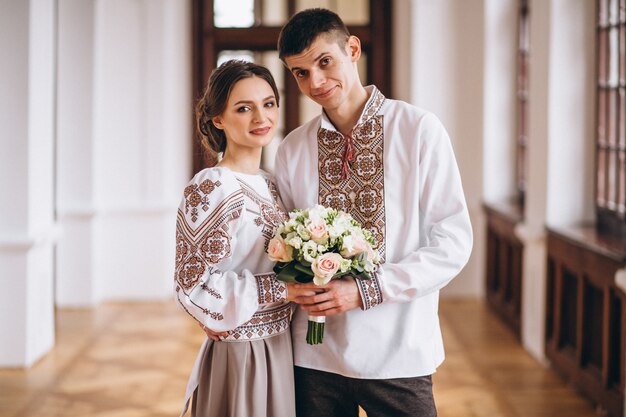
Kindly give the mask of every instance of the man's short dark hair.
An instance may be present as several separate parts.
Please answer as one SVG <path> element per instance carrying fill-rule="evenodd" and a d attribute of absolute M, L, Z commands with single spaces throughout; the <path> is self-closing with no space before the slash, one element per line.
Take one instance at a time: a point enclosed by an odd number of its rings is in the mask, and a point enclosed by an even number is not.
<path fill-rule="evenodd" d="M 322 34 L 333 36 L 343 51 L 346 43 L 350 35 L 347 28 L 339 16 L 335 13 L 329 10 L 320 8 L 313 8 L 304 10 L 294 15 L 281 30 L 278 41 L 278 46 L 279 58 L 284 61 L 285 58 L 302 52 L 306 49 Z"/>

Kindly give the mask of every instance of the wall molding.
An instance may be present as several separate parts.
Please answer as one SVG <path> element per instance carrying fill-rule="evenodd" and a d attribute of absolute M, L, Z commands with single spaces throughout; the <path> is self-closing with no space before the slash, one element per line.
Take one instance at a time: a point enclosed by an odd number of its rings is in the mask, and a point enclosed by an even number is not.
<path fill-rule="evenodd" d="M 61 235 L 61 226 L 57 223 L 55 223 L 47 229 L 30 235 L 18 234 L 10 234 L 0 235 L 0 251 L 26 251 L 38 246 L 55 243 L 58 241 Z"/>

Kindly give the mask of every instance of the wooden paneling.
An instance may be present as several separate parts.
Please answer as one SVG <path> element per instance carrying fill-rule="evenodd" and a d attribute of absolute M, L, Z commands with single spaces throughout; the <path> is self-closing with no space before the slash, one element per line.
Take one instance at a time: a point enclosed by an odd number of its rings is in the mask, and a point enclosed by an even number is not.
<path fill-rule="evenodd" d="M 605 240 L 591 228 L 552 230 L 548 232 L 548 266 L 546 354 L 555 368 L 611 416 L 618 417 L 624 416 L 624 380 L 626 327 L 625 322 L 625 295 L 614 283 L 615 272 L 626 265 L 625 241 Z"/>
<path fill-rule="evenodd" d="M 521 242 L 515 235 L 514 231 L 515 225 L 522 219 L 517 206 L 497 206 L 490 205 L 485 207 L 487 218 L 487 286 L 486 291 L 488 304 L 506 323 L 520 339 L 521 315 L 522 271 L 522 262 L 523 246 Z"/>

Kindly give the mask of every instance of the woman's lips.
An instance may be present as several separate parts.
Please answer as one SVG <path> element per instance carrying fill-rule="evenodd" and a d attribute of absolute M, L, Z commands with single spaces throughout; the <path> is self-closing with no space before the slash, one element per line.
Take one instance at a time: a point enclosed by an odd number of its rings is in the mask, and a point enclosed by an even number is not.
<path fill-rule="evenodd" d="M 250 131 L 252 134 L 259 135 L 263 135 L 267 134 L 270 130 L 270 126 L 266 127 L 254 129 Z"/>

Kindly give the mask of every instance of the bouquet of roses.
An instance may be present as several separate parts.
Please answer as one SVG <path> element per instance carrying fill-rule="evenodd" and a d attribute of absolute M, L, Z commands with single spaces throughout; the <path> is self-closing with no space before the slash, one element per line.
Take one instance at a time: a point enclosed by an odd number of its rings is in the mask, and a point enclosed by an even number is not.
<path fill-rule="evenodd" d="M 358 279 L 369 279 L 380 260 L 379 252 L 374 249 L 375 243 L 372 233 L 365 229 L 347 213 L 319 205 L 306 209 L 297 209 L 289 212 L 289 219 L 278 226 L 268 246 L 268 257 L 277 263 L 274 268 L 277 279 L 286 282 L 313 282 L 317 285 L 324 285 L 334 278 L 351 275 Z M 322 343 L 324 330 L 325 317 L 309 316 L 307 343 L 312 344 Z"/>

